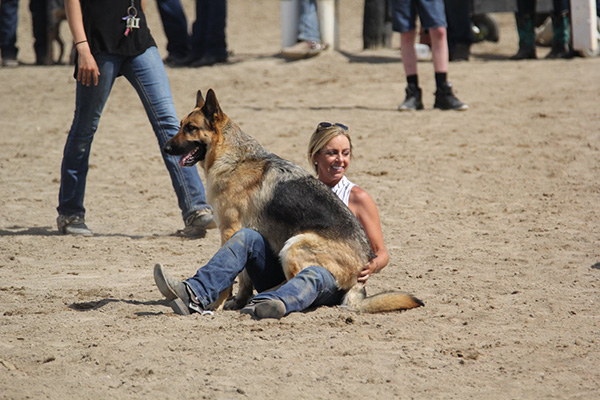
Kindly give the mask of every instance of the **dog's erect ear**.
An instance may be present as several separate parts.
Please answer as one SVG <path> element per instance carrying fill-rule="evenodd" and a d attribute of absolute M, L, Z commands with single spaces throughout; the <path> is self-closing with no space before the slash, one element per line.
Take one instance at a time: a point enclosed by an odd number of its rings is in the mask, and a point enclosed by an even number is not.
<path fill-rule="evenodd" d="M 215 93 L 212 89 L 208 89 L 206 101 L 202 108 L 204 115 L 212 121 L 215 117 L 219 118 L 222 114 L 222 111 L 216 97 Z"/>
<path fill-rule="evenodd" d="M 201 90 L 198 90 L 197 93 L 196 104 L 196 108 L 202 108 L 205 102 L 203 97 L 202 94 Z"/>

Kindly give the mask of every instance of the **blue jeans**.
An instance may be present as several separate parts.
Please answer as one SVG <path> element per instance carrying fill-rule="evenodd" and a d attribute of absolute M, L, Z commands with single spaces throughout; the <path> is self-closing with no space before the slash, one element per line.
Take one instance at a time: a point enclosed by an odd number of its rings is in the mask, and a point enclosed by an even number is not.
<path fill-rule="evenodd" d="M 1 54 L 3 59 L 16 59 L 18 51 L 16 45 L 17 37 L 16 35 L 18 23 L 18 0 L 2 0 L 0 3 L 0 46 Z M 35 40 L 34 44 L 34 48 L 36 56 L 36 64 L 43 64 L 47 51 L 47 11 L 46 0 L 30 0 L 29 7 L 32 18 L 33 35 Z"/>
<path fill-rule="evenodd" d="M 299 23 L 299 28 L 298 41 L 314 41 L 319 42 L 321 39 L 319 28 L 316 0 L 302 0 L 301 3 Z"/>
<path fill-rule="evenodd" d="M 233 235 L 213 257 L 206 265 L 199 269 L 195 275 L 185 281 L 192 291 L 203 308 L 217 300 L 220 293 L 232 285 L 238 275 L 245 267 L 255 288 L 259 293 L 254 299 L 278 299 L 283 301 L 286 307 L 286 313 L 303 310 L 311 306 L 339 304 L 344 294 L 338 289 L 334 278 L 328 271 L 321 267 L 310 267 L 302 271 L 296 276 L 275 291 L 266 291 L 286 281 L 277 255 L 271 249 L 263 237 L 257 232 L 251 229 L 244 228 Z"/>
<path fill-rule="evenodd" d="M 209 207 L 205 199 L 205 190 L 196 168 L 187 168 L 179 166 L 177 158 L 165 154 L 162 149 L 165 143 L 179 131 L 179 125 L 165 68 L 156 47 L 149 47 L 141 56 L 129 57 L 102 53 L 95 56 L 101 74 L 97 86 L 86 86 L 77 81 L 76 96 L 76 105 L 74 119 L 66 141 L 61 169 L 61 181 L 58 210 L 59 214 L 85 216 L 85 209 L 83 205 L 91 146 L 102 112 L 114 83 L 119 74 L 125 76 L 136 90 L 142 102 L 157 138 L 165 164 L 169 172 L 184 220 L 195 211 Z"/>
<path fill-rule="evenodd" d="M 30 0 L 29 8 L 32 16 L 32 24 L 34 40 L 34 49 L 36 56 L 36 63 L 39 65 L 43 64 L 47 53 L 47 16 L 48 14 L 46 0 Z"/>
<path fill-rule="evenodd" d="M 322 267 L 318 266 L 311 266 L 301 271 L 295 276 L 275 291 L 263 292 L 254 297 L 254 301 L 267 300 L 280 300 L 285 304 L 286 310 L 286 315 L 292 312 L 301 311 L 309 307 L 340 305 L 346 292 L 339 289 L 334 277 L 329 271 Z"/>
<path fill-rule="evenodd" d="M 226 30 L 227 0 L 196 0 L 196 19 L 192 26 L 192 33 L 190 58 L 199 58 L 204 56 L 227 57 Z"/>
<path fill-rule="evenodd" d="M 17 37 L 16 36 L 18 21 L 18 0 L 2 0 L 0 3 L 0 49 L 2 58 L 6 60 L 9 59 L 16 59 L 18 51 L 16 44 Z"/>
<path fill-rule="evenodd" d="M 167 38 L 167 50 L 170 55 L 181 59 L 185 58 L 188 54 L 190 46 L 190 38 L 188 30 L 187 20 L 180 0 L 157 0 L 157 5 L 163 25 L 164 31 Z"/>

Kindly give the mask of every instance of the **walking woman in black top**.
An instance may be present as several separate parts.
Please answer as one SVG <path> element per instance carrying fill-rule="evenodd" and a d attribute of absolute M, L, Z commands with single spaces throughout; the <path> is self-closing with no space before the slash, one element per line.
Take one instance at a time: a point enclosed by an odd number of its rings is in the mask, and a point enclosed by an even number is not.
<path fill-rule="evenodd" d="M 69 26 L 74 39 L 77 52 L 75 75 L 77 82 L 75 116 L 65 145 L 62 163 L 57 225 L 59 230 L 65 234 L 91 236 L 93 232 L 85 225 L 85 209 L 83 204 L 91 145 L 101 114 L 117 76 L 123 75 L 136 90 L 147 113 L 161 149 L 166 141 L 177 133 L 179 125 L 166 72 L 155 43 L 148 27 L 144 11 L 145 0 L 66 0 L 65 4 Z M 205 190 L 196 168 L 181 168 L 175 158 L 162 153 L 163 159 L 169 172 L 185 224 L 182 234 L 191 237 L 204 235 L 206 229 L 214 227 L 211 210 L 205 199 Z"/>

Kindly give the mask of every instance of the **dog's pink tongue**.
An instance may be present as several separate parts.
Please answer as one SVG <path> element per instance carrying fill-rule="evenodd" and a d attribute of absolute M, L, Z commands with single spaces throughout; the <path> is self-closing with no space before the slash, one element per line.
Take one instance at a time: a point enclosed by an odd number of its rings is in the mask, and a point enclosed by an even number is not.
<path fill-rule="evenodd" d="M 192 158 L 196 151 L 195 149 L 186 154 L 181 156 L 179 160 L 180 167 L 181 166 L 187 166 L 187 164 L 188 160 Z"/>
<path fill-rule="evenodd" d="M 187 155 L 182 155 L 179 160 L 179 165 L 183 167 L 185 166 L 185 162 L 187 159 L 189 155 L 190 154 L 185 154 Z"/>

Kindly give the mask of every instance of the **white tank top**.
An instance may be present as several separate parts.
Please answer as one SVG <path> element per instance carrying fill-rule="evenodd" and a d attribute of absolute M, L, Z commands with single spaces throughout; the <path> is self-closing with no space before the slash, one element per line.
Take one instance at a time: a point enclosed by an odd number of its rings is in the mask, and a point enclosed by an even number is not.
<path fill-rule="evenodd" d="M 349 206 L 349 198 L 351 191 L 355 184 L 350 181 L 344 176 L 331 190 L 343 201 L 346 206 Z"/>

